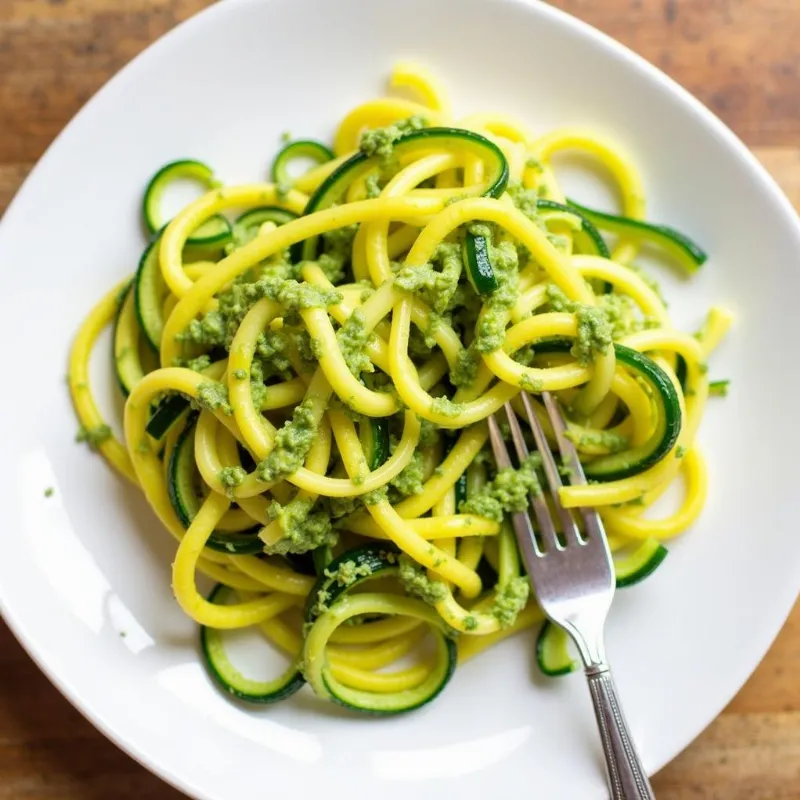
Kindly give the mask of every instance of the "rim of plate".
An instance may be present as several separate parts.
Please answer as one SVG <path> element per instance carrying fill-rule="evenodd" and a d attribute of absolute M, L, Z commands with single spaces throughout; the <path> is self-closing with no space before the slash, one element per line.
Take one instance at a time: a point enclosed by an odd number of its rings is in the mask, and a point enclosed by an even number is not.
<path fill-rule="evenodd" d="M 776 181 L 739 137 L 718 117 L 695 96 L 653 64 L 607 34 L 567 12 L 539 0 L 481 0 L 487 5 L 509 5 L 524 7 L 533 20 L 537 16 L 576 32 L 592 46 L 601 48 L 631 69 L 641 73 L 678 99 L 683 107 L 729 147 L 768 193 L 788 230 L 792 230 L 800 252 L 800 217 Z M 175 788 L 201 800 L 216 800 L 213 796 L 184 776 L 176 774 L 160 756 L 126 737 L 102 709 L 85 702 L 71 681 L 51 666 L 42 643 L 28 634 L 23 616 L 8 605 L 0 585 L 0 615 L 32 660 L 66 699 L 107 738 L 141 765 Z M 7 224 L 35 176 L 50 159 L 62 138 L 78 119 L 103 100 L 104 96 L 137 70 L 140 62 L 155 52 L 166 50 L 189 30 L 214 23 L 218 16 L 238 13 L 237 7 L 269 2 L 269 0 L 228 0 L 207 7 L 175 26 L 149 45 L 116 73 L 91 97 L 50 144 L 12 200 L 0 221 L 0 225 Z M 764 657 L 783 626 L 800 594 L 800 576 L 795 587 L 779 587 L 770 619 L 752 636 L 747 658 L 741 659 L 733 677 L 728 679 L 730 688 L 710 718 L 687 740 L 667 750 L 655 764 L 654 774 L 675 758 L 711 724 L 744 684 Z"/>

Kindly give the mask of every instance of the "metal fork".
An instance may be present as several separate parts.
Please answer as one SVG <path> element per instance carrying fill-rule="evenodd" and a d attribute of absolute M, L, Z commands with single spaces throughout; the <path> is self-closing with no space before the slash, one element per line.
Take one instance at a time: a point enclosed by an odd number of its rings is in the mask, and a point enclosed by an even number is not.
<path fill-rule="evenodd" d="M 543 470 L 557 518 L 554 522 L 543 493 L 530 497 L 537 525 L 535 530 L 528 512 L 515 513 L 512 518 L 517 540 L 538 602 L 548 619 L 565 629 L 575 641 L 584 664 L 606 761 L 610 793 L 613 800 L 654 799 L 653 792 L 631 737 L 618 700 L 603 642 L 603 629 L 615 589 L 614 568 L 602 523 L 596 511 L 585 508 L 576 509 L 582 525 L 560 503 L 558 491 L 562 484 L 559 468 L 546 440 L 544 431 L 527 393 L 523 391 L 520 396 L 542 463 Z M 572 485 L 586 484 L 586 479 L 575 449 L 567 437 L 564 420 L 552 396 L 546 392 L 541 395 L 553 430 L 567 478 Z M 498 468 L 511 467 L 512 463 L 496 418 L 489 417 L 490 440 Z M 521 461 L 529 455 L 517 415 L 507 402 L 505 408 L 517 457 Z"/>

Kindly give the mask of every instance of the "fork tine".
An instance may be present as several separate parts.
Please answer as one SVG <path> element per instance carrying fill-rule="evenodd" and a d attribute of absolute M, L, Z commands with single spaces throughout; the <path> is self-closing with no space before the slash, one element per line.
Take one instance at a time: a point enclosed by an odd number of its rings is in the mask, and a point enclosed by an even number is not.
<path fill-rule="evenodd" d="M 488 422 L 490 437 L 490 442 L 498 469 L 504 469 L 512 466 L 511 460 L 507 450 L 499 427 L 493 415 L 489 415 Z"/>
<path fill-rule="evenodd" d="M 528 514 L 524 512 L 512 513 L 512 523 L 515 530 L 516 538 L 526 564 L 533 564 L 537 558 L 543 555 L 537 543 L 534 530 Z M 512 466 L 510 457 L 497 422 L 494 415 L 490 415 L 487 420 L 490 434 L 490 442 L 498 469 L 504 469 Z M 552 530 L 552 523 L 548 520 L 549 525 Z"/>
<path fill-rule="evenodd" d="M 555 436 L 563 461 L 569 469 L 568 480 L 571 485 L 585 485 L 587 481 L 574 444 L 566 437 L 566 424 L 557 403 L 549 392 L 543 392 L 543 401 L 554 432 Z M 605 533 L 602 521 L 596 510 L 588 508 L 579 508 L 578 510 L 584 523 L 585 539 L 598 538 L 605 540 Z"/>
<path fill-rule="evenodd" d="M 531 427 L 538 450 L 542 458 L 544 472 L 563 533 L 568 542 L 582 543 L 580 533 L 570 512 L 563 507 L 559 498 L 559 490 L 563 485 L 556 462 L 546 440 L 543 428 L 535 413 L 527 392 L 522 391 L 521 397 L 528 421 Z"/>
<path fill-rule="evenodd" d="M 530 494 L 530 500 L 542 538 L 547 550 L 553 547 L 560 549 L 562 546 L 558 539 L 552 519 L 543 494 Z M 520 463 L 530 455 L 516 414 L 510 403 L 505 403 L 504 407 L 511 431 L 512 438 Z"/>
<path fill-rule="evenodd" d="M 574 444 L 566 437 L 566 425 L 562 415 L 552 395 L 548 392 L 543 392 L 543 401 L 554 432 L 557 444 L 563 461 L 569 469 L 568 482 L 573 485 L 585 485 L 587 481 Z"/>

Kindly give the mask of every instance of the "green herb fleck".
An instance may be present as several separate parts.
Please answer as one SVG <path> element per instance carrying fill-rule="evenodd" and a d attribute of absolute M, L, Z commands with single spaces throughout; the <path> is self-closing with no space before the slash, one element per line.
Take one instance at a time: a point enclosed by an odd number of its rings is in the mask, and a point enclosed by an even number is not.
<path fill-rule="evenodd" d="M 111 438 L 113 434 L 111 428 L 106 424 L 101 424 L 91 428 L 81 425 L 76 435 L 76 441 L 82 443 L 87 443 L 91 449 L 95 449 L 104 442 Z"/>

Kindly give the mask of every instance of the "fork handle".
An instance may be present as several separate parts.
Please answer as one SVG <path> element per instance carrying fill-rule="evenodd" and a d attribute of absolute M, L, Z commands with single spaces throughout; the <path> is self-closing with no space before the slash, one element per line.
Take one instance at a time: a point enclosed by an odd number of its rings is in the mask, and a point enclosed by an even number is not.
<path fill-rule="evenodd" d="M 605 756 L 612 800 L 655 800 L 655 796 L 635 747 L 620 706 L 610 668 L 607 664 L 596 664 L 586 668 L 586 673 Z"/>

